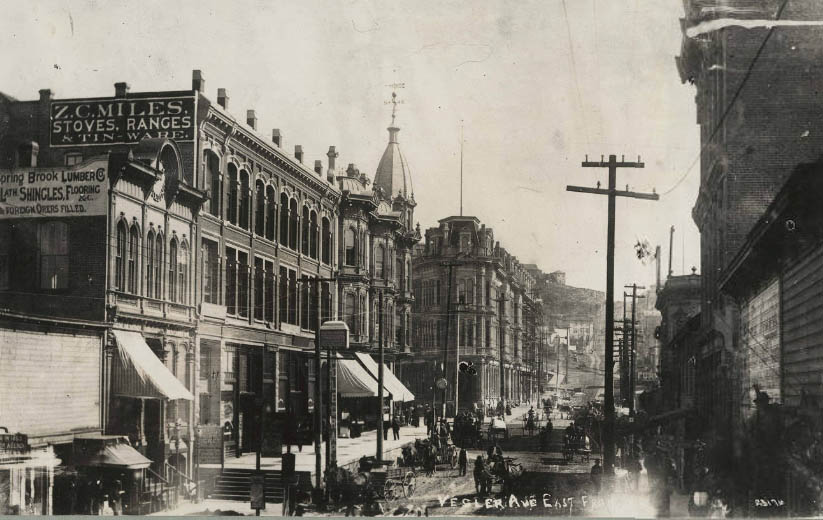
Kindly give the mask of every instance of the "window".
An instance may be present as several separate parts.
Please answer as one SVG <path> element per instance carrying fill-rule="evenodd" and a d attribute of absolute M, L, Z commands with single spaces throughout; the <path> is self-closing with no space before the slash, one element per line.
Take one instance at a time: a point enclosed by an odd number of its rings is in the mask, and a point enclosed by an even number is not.
<path fill-rule="evenodd" d="M 146 240 L 146 253 L 147 257 L 146 266 L 146 296 L 150 298 L 154 298 L 155 292 L 154 280 L 156 260 L 155 251 L 155 235 L 153 231 L 149 231 Z"/>
<path fill-rule="evenodd" d="M 466 302 L 466 290 L 465 281 L 463 280 L 459 280 L 458 283 L 458 303 L 461 304 L 465 304 Z"/>
<path fill-rule="evenodd" d="M 158 231 L 155 241 L 155 298 L 160 299 L 164 299 L 163 281 L 162 277 L 163 273 L 163 267 L 165 250 L 164 246 L 165 244 L 163 234 Z"/>
<path fill-rule="evenodd" d="M 439 279 L 435 281 L 435 303 L 436 305 L 440 305 L 441 299 L 441 282 Z"/>
<path fill-rule="evenodd" d="M 64 156 L 64 160 L 65 166 L 74 166 L 83 162 L 83 153 L 73 152 L 72 153 L 68 153 Z"/>
<path fill-rule="evenodd" d="M 119 291 L 124 291 L 126 287 L 125 282 L 126 275 L 125 272 L 125 264 L 127 252 L 127 230 L 125 222 L 121 220 L 117 223 L 116 242 L 115 277 L 115 289 Z M 41 284 L 45 289 L 45 285 Z"/>
<path fill-rule="evenodd" d="M 204 278 L 203 283 L 203 298 L 206 303 L 216 304 L 220 304 L 219 285 L 219 270 L 218 247 L 217 243 L 209 240 L 203 239 L 203 274 Z"/>
<path fill-rule="evenodd" d="M 406 288 L 402 286 L 405 280 L 402 273 L 403 271 L 402 266 L 403 268 L 402 259 L 398 256 L 395 261 L 395 266 L 394 279 L 397 286 L 402 292 Z"/>
<path fill-rule="evenodd" d="M 321 318 L 322 322 L 328 321 L 332 319 L 332 311 L 331 304 L 332 306 L 331 293 L 331 287 L 329 282 L 322 282 L 321 309 L 322 313 Z"/>
<path fill-rule="evenodd" d="M 256 207 L 255 214 L 255 234 L 262 237 L 265 235 L 265 221 L 266 203 L 265 190 L 263 182 L 259 180 L 256 181 L 255 206 Z"/>
<path fill-rule="evenodd" d="M 463 346 L 474 347 L 474 322 L 473 318 L 462 318 L 460 321 L 460 344 Z"/>
<path fill-rule="evenodd" d="M 302 238 L 301 243 L 301 253 L 308 256 L 310 253 L 310 223 L 309 210 L 307 206 L 303 206 L 302 215 L 301 228 L 302 226 L 301 235 Z"/>
<path fill-rule="evenodd" d="M 287 269 L 281 266 L 279 270 L 280 279 L 279 286 L 279 321 L 282 323 L 288 323 L 288 318 L 287 310 L 288 306 L 288 278 Z"/>
<path fill-rule="evenodd" d="M 289 204 L 289 199 L 285 193 L 281 193 L 280 198 L 280 222 L 279 241 L 281 245 L 288 247 Z"/>
<path fill-rule="evenodd" d="M 178 242 L 175 236 L 170 241 L 168 264 L 169 274 L 168 278 L 169 292 L 169 301 L 178 301 L 178 294 L 179 290 L 178 285 L 178 279 L 177 275 L 179 267 L 178 250 Z"/>
<path fill-rule="evenodd" d="M 289 270 L 289 289 L 288 293 L 289 323 L 294 325 L 298 325 L 298 294 L 296 272 L 293 270 Z"/>
<path fill-rule="evenodd" d="M 365 230 L 361 230 L 359 237 L 359 241 L 356 245 L 357 255 L 359 259 L 359 263 L 358 265 L 365 268 L 367 265 L 366 257 L 366 253 L 368 245 L 367 235 Z"/>
<path fill-rule="evenodd" d="M 226 312 L 233 315 L 237 314 L 237 275 L 236 250 L 232 248 L 226 247 L 226 270 L 225 274 L 226 280 Z"/>
<path fill-rule="evenodd" d="M 382 244 L 378 244 L 375 250 L 375 277 L 382 279 L 385 278 L 384 263 L 385 257 L 385 248 Z"/>
<path fill-rule="evenodd" d="M 355 328 L 355 295 L 349 292 L 345 294 L 344 301 L 344 319 L 352 335 L 358 334 Z"/>
<path fill-rule="evenodd" d="M 356 261 L 356 255 L 355 232 L 353 228 L 347 228 L 344 236 L 345 246 L 345 264 L 349 266 L 354 266 Z"/>
<path fill-rule="evenodd" d="M 139 239 L 140 234 L 136 224 L 133 224 L 130 229 L 129 242 L 128 279 L 128 291 L 132 294 L 137 294 L 139 290 L 138 279 L 138 269 Z"/>
<path fill-rule="evenodd" d="M 39 242 L 41 279 L 41 289 L 68 289 L 68 272 L 69 268 L 68 253 L 68 224 L 61 222 L 47 222 L 40 225 Z"/>
<path fill-rule="evenodd" d="M 289 202 L 289 246 L 292 250 L 297 251 L 298 245 L 298 213 L 297 200 L 292 198 Z"/>
<path fill-rule="evenodd" d="M 326 264 L 331 264 L 331 238 L 330 223 L 329 218 L 323 217 L 322 222 L 322 262 Z"/>
<path fill-rule="evenodd" d="M 238 178 L 237 167 L 233 164 L 229 164 L 228 169 L 229 196 L 228 205 L 228 219 L 231 224 L 238 225 L 237 215 Z"/>
<path fill-rule="evenodd" d="M 206 188 L 210 190 L 209 197 L 209 213 L 214 216 L 221 217 L 221 209 L 222 187 L 219 169 L 219 159 L 216 154 L 206 151 L 205 156 Z"/>
<path fill-rule="evenodd" d="M 249 278 L 250 272 L 247 253 L 238 251 L 237 256 L 237 284 L 238 314 L 242 317 L 249 317 Z"/>
<path fill-rule="evenodd" d="M 271 241 L 275 241 L 276 217 L 276 198 L 274 188 L 271 186 L 267 186 L 266 191 L 266 211 L 265 234 L 265 238 Z"/>
<path fill-rule="evenodd" d="M 314 259 L 318 259 L 318 229 L 317 214 L 315 211 L 311 211 L 310 218 L 310 251 L 309 256 Z"/>
<path fill-rule="evenodd" d="M 0 223 L 0 290 L 5 290 L 9 289 L 10 270 L 9 253 L 10 250 L 14 250 L 14 246 L 11 242 L 11 231 L 9 225 L 6 223 Z"/>
<path fill-rule="evenodd" d="M 313 308 L 315 305 L 314 285 L 313 278 L 303 276 L 302 280 L 301 295 L 301 328 L 309 330 L 315 330 L 316 311 Z"/>
<path fill-rule="evenodd" d="M 250 228 L 249 223 L 250 197 L 250 187 L 249 172 L 243 170 L 240 174 L 240 210 L 239 223 L 240 227 L 247 230 Z"/>
<path fill-rule="evenodd" d="M 274 322 L 274 305 L 275 281 L 274 264 L 270 261 L 265 261 L 265 278 L 264 285 L 265 283 L 264 304 L 265 309 L 264 312 L 264 319 L 268 322 Z"/>
<path fill-rule="evenodd" d="M 178 302 L 184 304 L 188 304 L 188 274 L 189 256 L 187 243 L 184 240 L 180 245 L 180 249 L 178 259 L 178 272 L 179 290 L 178 295 L 179 297 Z"/>
<path fill-rule="evenodd" d="M 264 289 L 264 281 L 265 277 L 264 268 L 264 259 L 255 256 L 254 263 L 254 298 L 255 302 L 254 309 L 254 319 L 262 321 L 264 318 L 264 304 L 265 300 Z"/>
<path fill-rule="evenodd" d="M 280 305 L 280 311 L 279 313 L 281 322 L 293 325 L 298 325 L 297 287 L 296 271 L 280 266 L 280 295 L 279 299 Z"/>

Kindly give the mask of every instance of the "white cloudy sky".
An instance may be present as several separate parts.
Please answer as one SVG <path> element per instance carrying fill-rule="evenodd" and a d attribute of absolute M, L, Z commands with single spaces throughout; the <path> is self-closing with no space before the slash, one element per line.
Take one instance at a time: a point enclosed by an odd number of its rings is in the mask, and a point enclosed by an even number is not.
<path fill-rule="evenodd" d="M 565 192 L 566 184 L 590 185 L 606 181 L 606 170 L 580 168 L 585 154 L 592 158 L 611 153 L 633 159 L 642 154 L 646 169 L 618 171 L 618 186 L 664 194 L 659 202 L 618 199 L 616 284 L 654 282 L 654 266 L 638 262 L 631 247 L 639 237 L 663 246 L 665 276 L 669 226 L 675 225 L 674 271 L 699 264 L 699 238 L 690 216 L 699 180 L 699 165 L 693 165 L 699 151 L 693 87 L 680 83 L 674 60 L 680 49 L 682 0 L 565 0 L 541 0 L 405 1 L 171 1 L 109 2 L 82 0 L 72 2 L 42 1 L 0 1 L 0 90 L 19 99 L 36 99 L 38 88 L 50 88 L 60 97 L 113 95 L 113 83 L 126 80 L 134 91 L 188 89 L 193 68 L 204 71 L 207 95 L 215 100 L 218 86 L 229 89 L 230 109 L 242 119 L 246 109 L 256 108 L 260 129 L 267 135 L 274 126 L 283 131 L 287 151 L 302 143 L 308 164 L 325 156 L 328 145 L 337 145 L 343 165 L 352 162 L 372 176 L 387 140 L 389 84 L 403 82 L 398 118 L 401 146 L 412 168 L 418 219 L 423 229 L 459 211 L 459 122 L 464 121 L 464 213 L 475 215 L 494 229 L 497 240 L 525 263 L 536 263 L 546 271 L 565 270 L 569 284 L 605 289 L 606 198 Z"/>

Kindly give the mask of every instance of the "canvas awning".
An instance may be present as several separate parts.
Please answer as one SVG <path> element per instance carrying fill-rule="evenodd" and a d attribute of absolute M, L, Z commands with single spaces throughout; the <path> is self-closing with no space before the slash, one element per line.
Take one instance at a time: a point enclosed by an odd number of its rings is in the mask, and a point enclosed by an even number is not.
<path fill-rule="evenodd" d="M 78 454 L 75 463 L 76 466 L 100 467 L 114 467 L 130 469 L 141 469 L 149 467 L 152 461 L 127 444 L 123 443 L 112 445 L 108 445 L 100 446 L 99 450 L 88 453 Z"/>
<path fill-rule="evenodd" d="M 378 395 L 377 381 L 372 377 L 368 373 L 360 364 L 356 359 L 337 359 L 337 390 L 340 395 L 344 397 L 373 397 Z"/>
<path fill-rule="evenodd" d="M 391 396 L 392 401 L 399 401 L 406 402 L 414 400 L 414 396 L 392 372 L 384 363 L 384 388 Z M 379 365 L 369 354 L 363 353 L 354 353 L 366 369 L 376 380 L 378 376 Z"/>
<path fill-rule="evenodd" d="M 168 369 L 153 352 L 140 333 L 131 331 L 113 330 L 118 347 L 119 355 L 115 361 L 113 372 L 113 393 L 133 397 L 139 397 L 193 400 L 193 396 L 177 378 Z"/>

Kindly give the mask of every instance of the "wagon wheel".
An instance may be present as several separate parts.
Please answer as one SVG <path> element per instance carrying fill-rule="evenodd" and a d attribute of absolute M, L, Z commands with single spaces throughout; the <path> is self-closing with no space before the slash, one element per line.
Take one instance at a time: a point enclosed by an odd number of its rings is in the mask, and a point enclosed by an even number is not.
<path fill-rule="evenodd" d="M 396 481 L 390 479 L 385 482 L 383 490 L 383 495 L 386 500 L 393 500 L 396 496 L 395 489 Z"/>
<path fill-rule="evenodd" d="M 408 498 L 412 496 L 415 490 L 416 486 L 416 474 L 413 472 L 407 472 L 404 477 L 403 484 L 403 489 L 404 497 Z"/>

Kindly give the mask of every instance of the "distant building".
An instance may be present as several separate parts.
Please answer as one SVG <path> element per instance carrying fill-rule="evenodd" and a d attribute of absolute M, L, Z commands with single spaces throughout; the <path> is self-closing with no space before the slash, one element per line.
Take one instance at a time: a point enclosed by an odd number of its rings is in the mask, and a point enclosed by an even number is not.
<path fill-rule="evenodd" d="M 503 376 L 503 397 L 510 401 L 536 401 L 540 386 L 539 371 L 545 369 L 538 353 L 541 337 L 538 333 L 541 310 L 533 294 L 534 279 L 516 258 L 495 242 L 493 232 L 474 217 L 451 216 L 440 220 L 440 226 L 426 230 L 424 250 L 413 259 L 415 320 L 414 324 L 415 350 L 413 358 L 402 363 L 398 369 L 404 381 L 415 394 L 441 401 L 440 392 L 434 385 L 441 376 L 448 382 L 446 400 L 451 414 L 457 401 L 458 410 L 470 409 L 473 403 L 494 405 L 501 396 L 501 369 Z M 471 363 L 476 375 L 458 371 L 458 362 Z"/>

